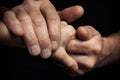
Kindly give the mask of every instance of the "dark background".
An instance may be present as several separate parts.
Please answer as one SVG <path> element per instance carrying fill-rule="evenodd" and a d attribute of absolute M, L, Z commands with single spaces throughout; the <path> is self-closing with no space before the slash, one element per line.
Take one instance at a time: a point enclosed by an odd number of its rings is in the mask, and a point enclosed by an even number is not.
<path fill-rule="evenodd" d="M 0 47 L 1 53 L 4 53 L 3 60 L 1 61 L 5 61 L 6 60 L 6 56 L 8 56 L 7 58 L 8 68 L 6 77 L 10 78 L 8 79 L 11 80 L 47 80 L 110 80 L 119 80 L 120 68 L 119 70 L 120 64 L 120 62 L 116 62 L 112 64 L 99 69 L 93 71 L 89 73 L 82 76 L 72 78 L 68 76 L 58 67 L 54 64 L 53 64 L 51 60 L 43 60 L 39 58 L 41 57 L 33 57 L 29 55 L 28 51 L 24 49 L 18 48 L 13 47 L 13 48 L 2 46 Z M 102 35 L 103 36 L 107 36 L 111 34 L 120 30 L 119 21 L 120 23 L 119 16 L 119 7 L 118 2 L 117 2 L 114 0 L 51 0 L 52 2 L 55 6 L 57 10 L 61 10 L 67 7 L 69 7 L 75 5 L 82 5 L 85 10 L 85 14 L 79 19 L 71 24 L 76 28 L 81 25 L 90 25 L 95 27 Z M 21 3 L 23 1 L 21 0 L 0 0 L 0 5 L 5 5 L 11 8 L 16 5 Z M 4 2 L 7 1 L 7 3 Z"/>

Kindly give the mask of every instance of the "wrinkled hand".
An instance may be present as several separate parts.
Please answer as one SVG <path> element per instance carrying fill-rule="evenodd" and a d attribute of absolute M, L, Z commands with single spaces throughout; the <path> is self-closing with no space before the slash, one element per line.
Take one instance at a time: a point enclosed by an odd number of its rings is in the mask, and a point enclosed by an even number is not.
<path fill-rule="evenodd" d="M 25 1 L 21 4 L 15 7 L 10 11 L 7 11 L 4 16 L 4 21 L 10 31 L 14 33 L 15 35 L 20 36 L 24 35 L 23 36 L 24 41 L 29 51 L 32 55 L 40 55 L 38 54 L 43 53 L 41 54 L 43 58 L 47 58 L 50 57 L 51 53 L 51 50 L 55 50 L 57 49 L 59 45 L 61 40 L 60 25 L 60 19 L 57 12 L 52 4 L 49 0 L 23 0 Z"/>
<path fill-rule="evenodd" d="M 61 41 L 60 19 L 57 12 L 56 11 L 54 7 L 49 0 L 23 0 L 25 1 L 21 4 L 15 7 L 10 11 L 7 11 L 4 16 L 4 21 L 8 28 L 11 32 L 18 36 L 23 36 L 24 41 L 29 51 L 32 55 L 38 55 L 40 54 L 42 58 L 47 58 L 51 56 L 51 50 L 56 50 L 58 47 Z M 74 19 L 71 18 L 75 15 L 72 15 L 70 16 L 65 13 L 66 14 L 59 14 L 63 16 L 61 18 L 70 22 Z M 78 13 L 80 13 L 79 16 L 81 11 L 80 9 L 84 10 L 80 7 L 79 10 L 77 8 Z M 67 10 L 69 11 L 69 9 L 67 9 L 65 11 L 62 12 L 67 12 Z M 74 17 L 78 18 L 78 16 L 73 17 L 76 18 Z"/>
<path fill-rule="evenodd" d="M 68 67 L 75 68 L 76 70 L 77 66 L 75 65 L 77 65 L 75 61 L 71 58 L 70 58 L 68 54 L 67 55 L 65 49 L 64 49 L 66 44 L 68 43 L 67 40 L 68 42 L 70 38 L 70 40 L 73 38 L 71 38 L 75 33 L 73 32 L 75 32 L 74 28 L 68 25 L 66 24 L 68 23 L 63 22 L 61 23 L 62 27 L 61 25 L 62 33 L 62 40 L 60 45 L 61 45 L 59 49 L 56 51 L 55 51 L 53 56 L 51 57 L 62 63 L 65 65 L 70 66 Z M 18 37 L 11 35 L 7 28 L 6 27 L 3 23 L 0 23 L 0 28 L 1 26 L 0 31 L 1 31 L 0 38 L 0 39 L 2 43 L 10 46 L 10 45 L 12 46 L 23 47 L 24 45 L 21 39 Z M 65 20 L 69 22 L 73 21 L 77 19 L 83 15 L 83 11 L 84 12 L 82 7 L 78 6 L 72 6 L 74 7 L 70 7 L 63 10 L 59 12 L 59 16 L 61 17 L 61 20 Z M 67 34 L 66 32 L 67 30 Z M 65 32 L 65 36 L 64 34 Z"/>
<path fill-rule="evenodd" d="M 62 27 L 61 25 L 62 30 L 61 32 L 63 37 L 62 38 L 60 46 L 57 51 L 55 51 L 52 57 L 52 59 L 54 59 L 58 61 L 71 69 L 76 71 L 78 68 L 76 61 L 71 58 L 66 52 L 65 47 L 70 40 L 74 38 L 72 37 L 75 37 L 75 32 L 74 28 L 69 25 L 66 24 L 68 23 L 63 22 L 61 23 Z M 77 19 L 83 15 L 83 11 L 84 12 L 82 7 L 78 6 L 72 6 L 74 7 L 67 8 L 59 12 L 59 14 L 61 18 L 61 20 L 65 20 L 69 22 L 71 22 Z M 13 46 L 17 46 L 20 47 L 24 45 L 25 44 L 21 44 L 23 43 L 20 39 L 19 37 L 12 36 L 6 28 L 4 24 L 1 25 L 1 29 L 0 29 L 2 34 L 0 34 L 0 39 L 4 42 L 2 43 L 6 42 L 5 44 L 9 45 L 9 44 Z"/>
<path fill-rule="evenodd" d="M 100 33 L 92 27 L 90 26 L 82 26 L 84 27 L 79 27 L 77 30 L 77 34 L 79 38 L 80 39 L 77 39 L 71 40 L 67 47 L 67 50 L 70 56 L 76 60 L 78 64 L 79 68 L 78 70 L 77 70 L 73 73 L 70 75 L 81 75 L 86 73 L 94 69 L 95 68 L 97 68 L 101 66 L 104 61 L 104 60 L 109 54 L 106 52 L 105 54 L 105 47 L 103 46 L 107 45 L 105 43 L 105 39 L 104 41 L 103 37 L 101 37 Z"/>
<path fill-rule="evenodd" d="M 66 66 L 67 67 L 68 67 L 73 70 L 77 70 L 78 68 L 77 62 L 72 58 L 71 58 L 67 52 L 66 52 L 65 48 L 69 41 L 75 38 L 75 29 L 70 25 L 69 25 L 65 22 L 61 22 L 61 34 L 62 32 L 61 36 L 62 34 L 61 43 L 59 47 L 56 51 L 54 51 L 51 57 L 52 59 L 56 60 L 57 63 L 61 63 L 61 64 Z M 0 22 L 0 28 L 1 26 L 0 30 L 2 34 L 0 34 L 0 38 L 1 42 L 2 42 L 8 45 L 8 44 L 14 46 L 21 46 L 25 45 L 21 43 L 23 43 L 21 39 L 18 37 L 12 36 L 7 29 L 4 24 Z"/>

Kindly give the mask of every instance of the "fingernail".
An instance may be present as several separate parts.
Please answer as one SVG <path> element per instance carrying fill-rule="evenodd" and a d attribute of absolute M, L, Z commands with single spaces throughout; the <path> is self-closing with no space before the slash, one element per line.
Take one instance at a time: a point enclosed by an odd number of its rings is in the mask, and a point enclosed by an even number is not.
<path fill-rule="evenodd" d="M 48 58 L 49 56 L 50 58 L 51 52 L 49 48 L 46 48 L 42 50 L 42 54 L 41 54 L 44 59 Z"/>
<path fill-rule="evenodd" d="M 30 47 L 30 50 L 31 54 L 36 55 L 38 55 L 40 52 L 39 46 L 38 45 L 34 45 Z"/>
<path fill-rule="evenodd" d="M 52 49 L 55 50 L 58 48 L 58 42 L 56 41 L 52 41 Z"/>
<path fill-rule="evenodd" d="M 17 34 L 20 34 L 22 30 L 20 26 L 17 25 L 13 27 L 13 31 Z"/>

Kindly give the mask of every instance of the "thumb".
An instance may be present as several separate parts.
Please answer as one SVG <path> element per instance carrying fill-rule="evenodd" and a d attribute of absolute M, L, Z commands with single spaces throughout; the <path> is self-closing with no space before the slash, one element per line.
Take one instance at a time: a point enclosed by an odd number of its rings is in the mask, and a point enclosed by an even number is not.
<path fill-rule="evenodd" d="M 82 26 L 78 28 L 77 31 L 77 35 L 81 40 L 86 41 L 91 39 L 95 36 L 99 34 L 99 32 L 92 27 L 90 26 Z"/>
<path fill-rule="evenodd" d="M 84 9 L 80 6 L 76 5 L 78 6 L 74 6 L 61 10 L 63 11 L 58 12 L 61 19 L 61 20 L 69 22 L 72 22 L 76 20 L 82 16 L 84 12 Z"/>

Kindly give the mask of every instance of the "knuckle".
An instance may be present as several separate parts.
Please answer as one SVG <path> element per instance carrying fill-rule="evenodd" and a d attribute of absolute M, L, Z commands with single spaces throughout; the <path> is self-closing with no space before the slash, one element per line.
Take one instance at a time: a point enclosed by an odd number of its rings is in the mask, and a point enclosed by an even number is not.
<path fill-rule="evenodd" d="M 55 13 L 51 13 L 46 16 L 48 16 L 48 20 L 54 21 L 58 21 L 59 19 L 59 18 Z"/>
<path fill-rule="evenodd" d="M 75 64 L 73 62 L 69 62 L 67 66 L 71 69 L 73 69 Z"/>
<path fill-rule="evenodd" d="M 49 37 L 40 37 L 40 40 L 39 41 L 41 46 L 47 46 L 47 48 L 50 44 L 50 42 L 48 38 Z"/>
<path fill-rule="evenodd" d="M 20 15 L 21 17 L 21 21 L 26 22 L 24 23 L 29 23 L 31 21 L 29 16 L 26 14 L 22 14 Z"/>
<path fill-rule="evenodd" d="M 94 68 L 97 61 L 97 58 L 93 56 L 94 57 L 92 57 L 88 59 L 87 60 L 85 63 L 85 64 L 89 71 L 90 70 Z"/>
<path fill-rule="evenodd" d="M 40 39 L 40 41 L 45 41 L 49 39 L 49 37 L 47 36 L 41 36 Z"/>
<path fill-rule="evenodd" d="M 96 48 L 95 46 L 94 53 L 96 54 L 100 54 L 101 52 L 102 47 L 101 46 L 97 46 Z"/>
<path fill-rule="evenodd" d="M 70 42 L 67 47 L 68 51 L 72 51 L 75 50 L 75 46 L 74 48 L 75 44 L 75 41 L 74 40 L 70 41 Z"/>
<path fill-rule="evenodd" d="M 43 18 L 35 18 L 33 21 L 33 22 L 36 26 L 40 26 L 43 25 L 44 21 Z"/>
<path fill-rule="evenodd" d="M 93 52 L 94 54 L 98 54 L 99 55 L 100 54 L 102 49 L 102 45 L 101 44 L 97 44 L 97 46 L 96 44 L 94 48 L 93 46 Z"/>
<path fill-rule="evenodd" d="M 36 26 L 39 26 L 40 20 L 38 19 L 34 19 L 33 22 Z"/>
<path fill-rule="evenodd" d="M 37 43 L 38 41 L 32 34 L 28 34 L 26 37 L 26 41 L 28 41 L 31 45 Z"/>
<path fill-rule="evenodd" d="M 49 34 L 54 38 L 58 38 L 59 36 L 57 32 L 53 32 Z"/>
<path fill-rule="evenodd" d="M 94 61 L 90 61 L 87 67 L 89 68 L 87 69 L 93 69 L 95 65 L 95 62 Z"/>

